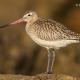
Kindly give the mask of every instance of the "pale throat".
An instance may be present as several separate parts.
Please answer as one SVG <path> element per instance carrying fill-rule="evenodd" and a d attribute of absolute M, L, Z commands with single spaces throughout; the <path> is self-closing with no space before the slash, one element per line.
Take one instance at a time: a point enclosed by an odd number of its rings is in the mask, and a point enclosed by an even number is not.
<path fill-rule="evenodd" d="M 34 23 L 34 22 L 38 20 L 38 16 L 36 16 L 31 19 L 27 21 L 27 25 L 29 26 Z"/>

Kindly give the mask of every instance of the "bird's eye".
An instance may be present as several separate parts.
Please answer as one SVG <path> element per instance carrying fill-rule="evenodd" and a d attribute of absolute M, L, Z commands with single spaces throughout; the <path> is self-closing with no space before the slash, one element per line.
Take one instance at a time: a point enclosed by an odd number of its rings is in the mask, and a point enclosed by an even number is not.
<path fill-rule="evenodd" d="M 32 13 L 28 13 L 27 16 L 32 16 Z"/>
<path fill-rule="evenodd" d="M 29 13 L 28 16 L 31 16 Z"/>

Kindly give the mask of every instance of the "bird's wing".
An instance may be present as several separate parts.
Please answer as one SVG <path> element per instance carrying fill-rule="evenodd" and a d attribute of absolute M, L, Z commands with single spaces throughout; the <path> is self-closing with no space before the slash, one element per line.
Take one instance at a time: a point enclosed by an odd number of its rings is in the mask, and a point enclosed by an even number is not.
<path fill-rule="evenodd" d="M 57 30 L 57 31 L 62 32 L 62 38 L 61 36 L 62 39 L 75 40 L 80 40 L 80 34 L 77 33 L 72 31 L 66 27 L 62 24 L 58 22 L 55 21 L 56 26 L 55 24 L 55 26 Z M 60 33 L 60 35 L 61 35 L 61 34 Z"/>
<path fill-rule="evenodd" d="M 43 19 L 39 20 L 34 24 L 35 32 L 38 38 L 49 41 L 58 40 L 79 40 L 80 38 L 80 34 L 78 34 L 74 32 L 73 32 L 60 23 L 52 20 L 46 19 L 41 20 Z"/>

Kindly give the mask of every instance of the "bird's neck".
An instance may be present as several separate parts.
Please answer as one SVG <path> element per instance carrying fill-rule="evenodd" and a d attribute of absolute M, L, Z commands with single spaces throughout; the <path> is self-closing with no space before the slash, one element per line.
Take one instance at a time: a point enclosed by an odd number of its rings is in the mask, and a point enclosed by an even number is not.
<path fill-rule="evenodd" d="M 38 19 L 37 15 L 35 19 L 35 17 L 27 22 L 28 27 L 29 26 L 35 23 Z"/>

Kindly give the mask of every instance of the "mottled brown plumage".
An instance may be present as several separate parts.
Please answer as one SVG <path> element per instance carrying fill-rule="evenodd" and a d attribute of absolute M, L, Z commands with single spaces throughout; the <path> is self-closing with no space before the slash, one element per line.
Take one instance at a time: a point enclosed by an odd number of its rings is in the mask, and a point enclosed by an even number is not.
<path fill-rule="evenodd" d="M 43 40 L 49 41 L 62 40 L 62 39 L 65 40 L 79 40 L 80 38 L 80 34 L 78 34 L 74 32 L 73 32 L 60 23 L 53 20 L 48 19 L 44 19 L 40 18 L 39 19 L 29 26 L 28 31 L 31 32 L 33 33 L 31 34 L 33 34 L 39 38 Z"/>

